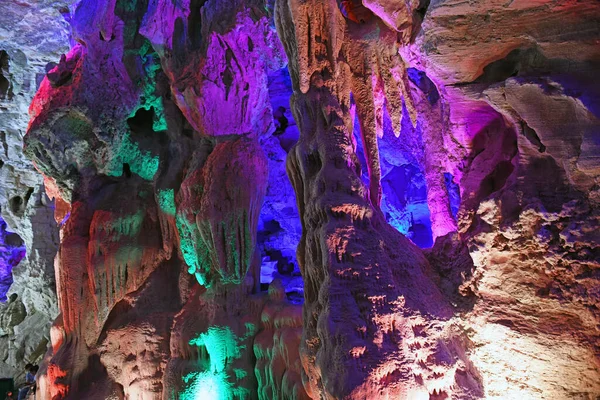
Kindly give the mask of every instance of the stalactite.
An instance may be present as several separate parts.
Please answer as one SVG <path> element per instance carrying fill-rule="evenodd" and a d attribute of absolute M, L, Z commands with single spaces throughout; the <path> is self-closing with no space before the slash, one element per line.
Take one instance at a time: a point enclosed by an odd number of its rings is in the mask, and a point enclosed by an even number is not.
<path fill-rule="evenodd" d="M 370 398 L 378 396 L 408 397 L 433 393 L 433 387 L 441 384 L 441 375 L 453 382 L 456 368 L 437 364 L 443 359 L 458 360 L 459 348 L 436 349 L 433 343 L 442 340 L 455 341 L 444 326 L 451 313 L 450 308 L 428 276 L 429 267 L 410 242 L 385 224 L 378 208 L 378 193 L 373 194 L 380 182 L 371 182 L 370 199 L 354 167 L 356 160 L 346 122 L 349 118 L 348 93 L 342 90 L 351 90 L 357 103 L 368 160 L 371 164 L 371 180 L 379 179 L 373 165 L 378 165 L 377 134 L 378 118 L 382 118 L 382 102 L 374 98 L 382 93 L 381 80 L 371 63 L 376 60 L 364 49 L 375 49 L 380 39 L 386 47 L 385 32 L 370 42 L 366 37 L 361 51 L 356 48 L 345 53 L 344 46 L 335 47 L 336 40 L 344 41 L 344 32 L 352 32 L 351 23 L 341 19 L 326 19 L 315 10 L 335 6 L 335 1 L 325 3 L 288 1 L 279 5 L 277 17 L 281 37 L 288 37 L 287 29 L 294 28 L 298 46 L 307 41 L 333 44 L 322 51 L 334 62 L 321 60 L 321 71 L 311 73 L 309 89 L 302 86 L 309 79 L 305 74 L 310 70 L 299 55 L 297 71 L 292 70 L 291 77 L 299 76 L 291 103 L 301 131 L 301 139 L 289 155 L 288 170 L 299 200 L 304 232 L 299 249 L 305 280 L 304 328 L 301 356 L 308 377 L 307 392 L 313 398 Z M 446 394 L 478 390 L 474 380 L 467 384 L 437 387 Z M 355 74 L 349 87 L 339 88 L 334 78 L 337 71 L 350 71 Z M 400 365 L 412 363 L 419 371 L 417 379 Z M 411 336 L 421 336 L 421 349 L 411 348 Z M 417 368 L 422 352 L 430 355 L 427 366 Z M 441 368 L 437 377 L 429 370 L 434 364 Z M 288 47 L 286 49 L 290 58 L 299 53 Z M 309 9 L 314 18 L 302 20 Z M 332 38 L 325 32 L 336 32 L 340 35 Z M 350 69 L 343 68 L 344 60 L 348 62 Z M 406 349 L 400 353 L 393 350 L 399 347 Z M 420 294 L 413 290 L 420 286 Z"/>

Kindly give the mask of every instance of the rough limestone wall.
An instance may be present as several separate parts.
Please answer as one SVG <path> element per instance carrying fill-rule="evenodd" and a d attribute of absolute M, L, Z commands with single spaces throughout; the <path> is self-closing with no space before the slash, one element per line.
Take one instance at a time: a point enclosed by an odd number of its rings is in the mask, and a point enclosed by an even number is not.
<path fill-rule="evenodd" d="M 592 2 L 479 2 L 470 5 L 438 0 L 429 5 L 421 29 L 413 42 L 399 51 L 410 66 L 422 71 L 435 83 L 445 105 L 444 143 L 448 157 L 441 159 L 460 185 L 462 201 L 458 224 L 460 241 L 467 246 L 475 266 L 473 278 L 464 286 L 476 295 L 474 307 L 464 318 L 472 345 L 470 360 L 481 374 L 485 398 L 515 397 L 538 399 L 596 397 L 600 392 L 600 379 L 598 318 L 600 251 L 598 194 L 599 186 L 600 89 L 593 77 L 600 65 L 600 5 Z M 439 254 L 452 243 L 457 244 L 455 237 L 443 239 L 432 251 Z M 508 385 L 507 381 L 519 382 L 518 386 Z"/>
<path fill-rule="evenodd" d="M 269 73 L 285 65 L 282 49 L 269 22 L 273 1 L 89 1 L 82 1 L 74 11 L 72 27 L 78 43 L 44 79 L 32 107 L 32 120 L 26 140 L 27 152 L 46 177 L 46 191 L 56 199 L 56 218 L 64 222 L 56 268 L 60 315 L 51 330 L 52 347 L 41 370 L 39 394 L 43 399 L 344 398 L 594 398 L 600 394 L 598 319 L 599 218 L 598 115 L 599 8 L 595 2 L 505 1 L 458 2 L 451 0 L 409 2 L 394 0 L 315 1 L 281 0 L 275 5 L 277 29 L 287 54 L 294 93 L 291 104 L 301 137 L 288 156 L 288 173 L 295 189 L 304 232 L 297 252 L 306 288 L 303 310 L 287 303 L 277 282 L 267 294 L 259 294 L 256 226 L 270 164 L 261 149 L 273 128 L 267 86 Z M 381 137 L 387 119 L 398 133 L 404 117 L 420 127 L 427 198 L 436 244 L 424 253 L 386 223 L 381 213 Z M 457 220 L 452 216 L 446 173 L 458 183 L 462 201 Z M 356 114 L 366 163 L 360 166 L 352 129 Z M 27 304 L 11 303 L 18 317 Z M 361 169 L 367 169 L 368 184 L 363 183 Z"/>
<path fill-rule="evenodd" d="M 55 217 L 62 221 L 56 267 L 59 314 L 51 330 L 52 346 L 40 371 L 38 396 L 43 399 L 212 399 L 257 398 L 259 393 L 274 392 L 280 398 L 305 398 L 298 358 L 289 358 L 277 339 L 284 334 L 291 351 L 299 346 L 297 306 L 289 305 L 281 290 L 259 294 L 260 257 L 256 245 L 259 214 L 267 191 L 269 165 L 262 146 L 274 129 L 267 84 L 268 74 L 285 66 L 285 58 L 264 2 L 219 1 L 195 2 L 105 1 L 81 1 L 75 8 L 71 24 L 76 44 L 45 77 L 31 107 L 31 120 L 25 142 L 25 151 L 44 175 L 47 193 L 56 200 Z M 274 362 L 256 367 L 256 352 L 273 356 Z M 258 335 L 274 338 L 254 343 Z M 282 315 L 271 315 L 268 307 Z"/>
<path fill-rule="evenodd" d="M 14 281 L 8 294 L 18 296 L 11 303 L 0 303 L 0 317 L 2 321 L 0 343 L 0 376 L 23 378 L 23 367 L 28 362 L 38 363 L 48 347 L 50 322 L 58 315 L 55 288 L 54 261 L 58 243 L 58 228 L 53 216 L 53 203 L 45 196 L 42 177 L 23 154 L 22 143 L 29 119 L 28 112 L 29 105 L 46 71 L 48 63 L 57 62 L 61 54 L 68 52 L 70 29 L 68 23 L 70 1 L 25 1 L 21 2 L 1 2 L 0 11 L 0 213 L 8 225 L 8 230 L 18 235 L 26 251 L 26 256 L 12 271 Z"/>
<path fill-rule="evenodd" d="M 447 298 L 433 301 L 440 308 L 446 299 L 455 304 L 456 327 L 463 335 L 464 364 L 469 366 L 472 389 L 466 396 L 493 398 L 589 398 L 599 395 L 598 332 L 598 154 L 598 86 L 592 78 L 600 60 L 598 47 L 600 6 L 587 2 L 493 2 L 461 3 L 445 1 L 407 3 L 403 1 L 296 2 L 279 1 L 278 28 L 288 55 L 295 92 L 292 102 L 302 138 L 288 159 L 289 173 L 297 193 L 304 231 L 298 254 L 306 285 L 302 357 L 309 379 L 309 394 L 314 398 L 361 398 L 379 396 L 399 385 L 398 398 L 411 398 L 410 390 L 428 380 L 391 371 L 385 380 L 377 380 L 377 368 L 391 358 L 385 351 L 386 339 L 368 324 L 385 311 L 397 317 L 399 310 L 386 311 L 386 300 L 362 306 L 358 297 L 384 290 L 415 298 L 427 283 L 413 272 L 403 277 L 404 288 L 384 274 L 413 267 L 385 257 L 384 244 L 397 250 L 411 247 L 386 232 L 376 256 L 366 250 L 387 228 L 376 224 L 379 186 L 378 142 L 382 103 L 386 105 L 393 125 L 399 97 L 386 93 L 387 104 L 380 97 L 389 85 L 380 70 L 395 72 L 406 107 L 423 129 L 425 170 L 435 246 L 426 252 L 438 285 Z M 355 100 L 370 181 L 367 189 L 361 185 L 355 166 L 353 142 L 348 137 L 349 91 Z M 442 176 L 449 172 L 459 185 L 462 202 L 457 221 L 453 220 Z M 449 389 L 441 385 L 422 394 L 426 398 L 469 386 L 463 381 Z M 362 269 L 374 264 L 383 283 L 371 282 Z M 388 54 L 401 60 L 385 64 L 387 28 L 397 31 L 387 46 Z M 350 331 L 365 323 L 366 335 L 357 338 Z M 355 276 L 358 282 L 339 281 L 348 274 Z M 420 353 L 419 348 L 410 348 L 402 357 Z M 369 49 L 376 48 L 379 59 L 370 57 Z M 412 279 L 419 279 L 417 288 L 407 285 Z M 401 260 L 417 260 L 416 255 Z"/>
<path fill-rule="evenodd" d="M 465 356 L 462 338 L 452 322 L 453 308 L 437 287 L 430 265 L 417 247 L 386 223 L 380 211 L 378 136 L 382 128 L 383 106 L 386 97 L 397 105 L 402 97 L 414 114 L 414 100 L 408 89 L 406 69 L 397 54 L 396 35 L 368 10 L 358 6 L 354 9 L 356 22 L 344 18 L 335 1 L 298 1 L 278 2 L 276 18 L 278 31 L 286 48 L 294 89 L 291 105 L 301 134 L 299 142 L 288 155 L 288 173 L 296 191 L 303 228 L 303 236 L 297 250 L 305 282 L 304 326 L 301 350 L 301 358 L 307 377 L 306 387 L 311 398 L 346 399 L 385 398 L 426 398 L 432 397 L 475 398 L 481 393 L 480 385 Z M 370 180 L 368 188 L 363 183 L 352 137 L 351 92 L 355 101 Z M 390 109 L 391 121 L 399 124 L 402 108 Z"/>

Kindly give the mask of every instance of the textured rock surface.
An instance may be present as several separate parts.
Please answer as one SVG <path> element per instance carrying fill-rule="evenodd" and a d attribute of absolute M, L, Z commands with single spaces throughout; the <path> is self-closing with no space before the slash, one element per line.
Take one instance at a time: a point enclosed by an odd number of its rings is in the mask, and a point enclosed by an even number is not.
<path fill-rule="evenodd" d="M 279 7 L 276 22 L 288 55 L 295 91 L 291 103 L 301 133 L 300 140 L 288 157 L 288 173 L 297 193 L 304 233 L 297 251 L 305 282 L 304 326 L 301 356 L 308 381 L 305 385 L 311 398 L 415 398 L 433 394 L 460 397 L 475 397 L 481 389 L 465 358 L 460 336 L 453 327 L 451 306 L 434 283 L 429 264 L 418 248 L 386 223 L 379 209 L 380 193 L 380 163 L 377 140 L 383 129 L 383 108 L 386 90 L 389 97 L 402 95 L 407 104 L 415 104 L 407 86 L 408 78 L 402 60 L 394 55 L 395 46 L 394 35 L 375 18 L 359 25 L 345 19 L 334 2 L 289 2 Z M 350 93 L 354 95 L 366 160 L 369 167 L 369 187 L 363 184 L 350 128 L 352 124 Z M 399 124 L 401 109 L 393 109 L 392 122 Z M 319 49 L 313 54 L 305 52 L 313 48 Z M 331 56 L 319 58 L 319 53 Z"/>
<path fill-rule="evenodd" d="M 399 31 L 400 53 L 407 64 L 403 94 L 407 111 L 414 110 L 422 135 L 422 162 L 433 234 L 439 240 L 427 256 L 438 276 L 435 280 L 449 300 L 463 310 L 457 323 L 466 334 L 466 359 L 481 392 L 471 391 L 468 396 L 492 398 L 573 398 L 598 395 L 598 289 L 597 187 L 598 89 L 589 74 L 598 67 L 598 4 L 527 2 L 479 2 L 475 5 L 449 1 L 434 2 L 421 10 L 424 17 L 421 27 L 414 19 L 411 27 L 395 23 L 411 13 L 401 2 L 363 2 L 390 27 Z M 353 41 L 366 31 L 378 38 L 379 54 L 384 54 L 383 29 L 367 28 L 372 22 L 366 17 L 356 21 L 346 7 L 352 3 L 356 15 L 361 12 L 359 2 L 347 2 L 341 7 L 347 23 L 339 23 L 334 4 L 324 5 L 321 18 L 317 6 L 288 1 L 291 18 L 283 13 L 280 30 L 299 83 L 294 100 L 302 136 L 291 160 L 291 176 L 297 190 L 305 235 L 299 249 L 306 282 L 305 335 L 311 345 L 304 348 L 306 370 L 316 369 L 313 389 L 321 396 L 343 397 L 343 384 L 352 386 L 371 377 L 339 379 L 343 382 L 333 390 L 329 384 L 331 364 L 324 368 L 322 362 L 349 358 L 350 350 L 338 353 L 332 348 L 320 351 L 344 324 L 358 325 L 348 318 L 330 320 L 328 295 L 340 302 L 353 297 L 336 287 L 328 275 L 328 221 L 345 215 L 314 211 L 328 208 L 324 197 L 340 201 L 353 191 L 341 187 L 323 191 L 351 161 L 333 161 L 327 141 L 349 148 L 348 139 L 331 139 L 341 131 L 334 120 L 345 111 L 341 82 L 352 82 L 338 65 L 348 64 L 353 72 L 364 66 L 363 53 L 346 55 L 345 36 L 354 33 Z M 369 202 L 377 205 L 378 178 L 377 145 L 384 159 L 389 140 L 376 139 L 386 118 L 382 123 L 376 118 L 375 130 L 363 122 L 360 127 L 369 173 Z M 355 222 L 345 231 L 360 232 L 345 243 L 332 269 L 365 263 L 363 246 L 373 234 L 360 233 L 362 225 Z M 371 90 L 352 86 L 359 119 L 371 112 L 377 115 L 381 102 L 371 101 Z M 451 183 L 457 183 L 462 201 L 457 224 L 453 219 Z M 401 109 L 387 95 L 387 106 L 393 128 L 395 111 Z M 390 384 L 370 381 L 371 390 L 389 390 Z M 363 292 L 375 293 L 377 284 L 371 282 Z M 361 283 L 343 283 L 340 287 L 359 288 Z M 310 286 L 320 289 L 311 303 Z M 312 58 L 306 49 L 329 56 Z M 401 293 L 416 295 L 415 289 L 402 288 Z M 324 88 L 338 97 L 323 96 Z M 323 265 L 326 272 L 312 279 Z M 402 378 L 404 386 L 410 387 L 410 378 Z M 311 326 L 313 318 L 325 323 Z M 335 341 L 347 345 L 352 339 Z M 392 261 L 385 267 L 398 268 Z M 357 367 L 343 366 L 345 372 Z M 386 359 L 379 354 L 378 363 Z"/>
<path fill-rule="evenodd" d="M 0 304 L 0 318 L 12 321 L 10 330 L 3 328 L 3 335 L 0 340 L 3 351 L 0 360 L 0 377 L 21 377 L 24 365 L 28 362 L 39 363 L 49 341 L 49 325 L 58 313 L 56 301 L 53 262 L 58 243 L 58 229 L 53 217 L 53 206 L 44 193 L 43 180 L 22 152 L 22 141 L 29 121 L 28 108 L 49 63 L 59 61 L 60 54 L 69 50 L 69 27 L 68 22 L 70 1 L 23 1 L 19 2 L 2 2 L 0 8 L 0 211 L 13 240 L 19 241 L 27 253 L 18 265 L 13 265 L 10 292 L 18 296 L 17 300 L 9 305 Z M 24 319 L 19 318 L 19 323 L 11 316 L 15 305 L 25 308 Z M 13 254 L 0 261 L 12 264 L 17 261 Z M 4 273 L 11 275 L 10 268 Z"/>
<path fill-rule="evenodd" d="M 598 109 L 599 89 L 592 77 L 600 62 L 598 45 L 600 10 L 597 4 L 584 2 L 483 2 L 471 7 L 451 1 L 431 3 L 421 31 L 413 44 L 400 51 L 415 67 L 424 70 L 437 85 L 446 104 L 447 132 L 443 140 L 450 152 L 445 165 L 460 184 L 462 200 L 459 222 L 462 241 L 467 244 L 476 269 L 468 285 L 478 299 L 465 321 L 472 327 L 472 363 L 480 372 L 486 398 L 582 398 L 598 396 L 598 271 L 600 267 L 598 253 L 598 137 L 600 130 Z M 519 382 L 518 386 L 507 386 L 506 381 Z"/>
<path fill-rule="evenodd" d="M 281 287 L 270 295 L 259 292 L 261 257 L 257 233 L 262 204 L 269 184 L 270 164 L 263 148 L 283 152 L 280 144 L 271 140 L 274 125 L 267 82 L 270 71 L 282 68 L 285 60 L 266 8 L 240 2 L 224 6 L 218 2 L 181 4 L 169 2 L 83 2 L 75 8 L 72 26 L 77 43 L 46 76 L 31 107 L 32 117 L 24 147 L 46 178 L 47 192 L 56 198 L 56 218 L 64 221 L 56 265 L 60 315 L 52 328 L 52 350 L 48 352 L 39 378 L 41 398 L 222 399 L 255 397 L 255 393 L 283 393 L 305 399 L 299 361 L 287 358 L 277 338 L 287 334 L 299 348 L 299 306 L 288 305 Z M 260 366 L 255 375 L 255 338 L 260 334 L 273 336 L 272 340 L 261 339 L 257 352 L 273 356 L 274 363 Z M 289 185 L 270 190 L 288 198 L 292 193 Z M 280 162 L 273 174 L 273 185 L 280 180 L 284 165 Z M 282 208 L 270 212 L 276 218 L 291 212 Z M 296 316 L 288 323 L 286 315 Z"/>
<path fill-rule="evenodd" d="M 85 0 L 57 11 L 70 18 L 74 43 L 56 65 L 50 65 L 32 104 L 25 151 L 45 177 L 46 193 L 55 200 L 54 218 L 62 224 L 55 268 L 59 315 L 50 331 L 51 343 L 38 379 L 42 399 L 359 399 L 594 398 L 600 395 L 599 274 L 600 90 L 594 76 L 600 63 L 600 6 L 596 2 L 525 0 L 506 1 L 282 0 L 183 0 Z M 38 336 L 55 307 L 50 297 L 38 296 L 52 282 L 41 260 L 54 250 L 41 244 L 30 224 L 49 221 L 37 176 L 17 171 L 32 171 L 15 147 L 24 115 L 9 120 L 4 139 L 2 209 L 11 230 L 20 234 L 27 249 L 27 281 L 15 270 L 15 289 L 21 278 L 23 296 L 13 297 L 0 314 L 1 339 L 26 352 L 2 349 L 2 359 L 44 351 Z M 3 104 L 19 110 L 34 89 L 31 71 L 44 63 L 25 64 L 15 48 L 18 34 L 32 38 L 27 51 L 38 54 L 48 46 L 60 53 L 57 36 L 33 36 L 26 24 L 1 32 L 13 47 L 1 56 Z M 6 8 L 4 15 L 53 20 L 67 39 L 63 18 L 41 1 L 28 15 L 28 3 Z"/>

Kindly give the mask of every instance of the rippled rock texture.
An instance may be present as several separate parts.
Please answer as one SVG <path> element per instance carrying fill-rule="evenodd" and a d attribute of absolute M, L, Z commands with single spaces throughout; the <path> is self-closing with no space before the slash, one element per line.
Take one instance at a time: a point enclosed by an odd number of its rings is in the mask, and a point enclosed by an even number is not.
<path fill-rule="evenodd" d="M 71 23 L 72 47 L 48 68 L 32 103 L 24 151 L 44 177 L 46 193 L 54 202 L 54 217 L 61 227 L 55 267 L 59 314 L 50 331 L 51 343 L 38 377 L 39 399 L 365 399 L 594 398 L 600 395 L 600 243 L 600 148 L 599 95 L 595 75 L 600 63 L 600 5 L 593 2 L 510 1 L 266 0 L 84 0 L 63 10 Z M 21 318 L 23 308 L 12 298 L 11 321 Z"/>

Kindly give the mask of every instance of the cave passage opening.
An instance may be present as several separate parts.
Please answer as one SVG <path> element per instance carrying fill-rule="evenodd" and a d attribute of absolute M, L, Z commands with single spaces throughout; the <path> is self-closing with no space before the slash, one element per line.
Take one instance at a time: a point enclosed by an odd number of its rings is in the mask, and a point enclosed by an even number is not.
<path fill-rule="evenodd" d="M 387 222 L 398 231 L 410 239 L 421 248 L 431 248 L 434 242 L 430 210 L 428 206 L 423 133 L 420 122 L 413 126 L 408 115 L 408 111 L 403 100 L 402 105 L 402 119 L 400 132 L 395 132 L 392 123 L 386 104 L 384 108 L 383 129 L 383 135 L 378 139 L 378 143 L 381 171 L 381 185 L 382 191 L 381 210 Z M 356 142 L 356 153 L 362 167 L 361 178 L 366 187 L 369 187 L 369 178 L 358 116 L 354 118 L 353 135 Z M 461 202 L 459 186 L 455 183 L 454 178 L 450 173 L 445 173 L 444 177 L 449 197 L 452 213 L 455 219 Z M 354 99 L 351 104 L 354 108 Z"/>
<path fill-rule="evenodd" d="M 299 138 L 299 132 L 290 109 L 289 100 L 293 92 L 290 76 L 287 67 L 272 72 L 268 77 L 268 86 L 270 99 L 273 112 L 273 134 L 262 140 L 262 145 L 269 163 L 269 182 L 266 195 L 259 219 L 257 237 L 257 244 L 261 258 L 261 290 L 265 291 L 274 279 L 280 279 L 285 289 L 289 301 L 296 304 L 302 303 L 304 299 L 303 282 L 296 256 L 296 249 L 302 233 L 302 228 L 294 191 L 286 172 L 286 160 L 287 154 Z"/>
<path fill-rule="evenodd" d="M 287 154 L 298 140 L 300 135 L 289 106 L 289 100 L 293 91 L 288 68 L 284 67 L 271 73 L 268 78 L 268 85 L 274 121 L 274 133 L 261 143 L 269 160 L 269 184 L 258 224 L 257 244 L 261 255 L 261 290 L 267 290 L 269 284 L 276 278 L 282 280 L 289 300 L 295 303 L 303 303 L 303 283 L 296 257 L 296 249 L 302 233 L 302 229 L 293 188 L 285 171 Z M 409 238 L 419 247 L 426 248 L 433 246 L 433 236 L 431 219 L 427 196 L 427 185 L 425 174 L 423 132 L 419 122 L 414 127 L 408 117 L 402 119 L 400 132 L 395 132 L 386 104 L 384 109 L 383 134 L 378 140 L 381 165 L 381 180 L 382 192 L 381 211 L 390 225 Z M 461 201 L 460 189 L 452 174 L 446 172 L 444 178 L 453 217 L 456 218 Z M 369 187 L 369 179 L 361 137 L 359 117 L 355 116 L 353 135 L 356 142 L 356 152 L 362 167 L 361 178 L 365 185 Z M 402 101 L 403 115 L 408 116 L 406 105 Z"/>

